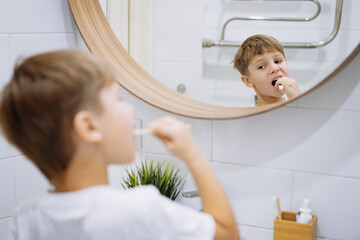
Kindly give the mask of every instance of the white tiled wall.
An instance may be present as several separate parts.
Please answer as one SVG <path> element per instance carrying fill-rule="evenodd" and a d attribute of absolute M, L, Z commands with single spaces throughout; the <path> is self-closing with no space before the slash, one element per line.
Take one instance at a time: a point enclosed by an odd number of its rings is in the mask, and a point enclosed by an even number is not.
<path fill-rule="evenodd" d="M 6 217 L 10 217 L 12 215 L 12 211 L 14 208 L 16 204 L 15 182 L 15 178 L 14 163 L 12 158 L 8 159 L 0 160 L 0 190 L 1 194 L 0 201 L 1 201 L 0 208 L 0 218 Z"/>
<path fill-rule="evenodd" d="M 360 174 L 358 170 L 360 167 L 360 151 L 359 147 L 360 139 L 359 135 L 353 134 L 360 131 L 360 127 L 358 123 L 360 120 L 358 112 L 340 111 L 336 112 L 328 110 L 309 109 L 297 108 L 282 108 L 284 109 L 275 110 L 274 113 L 266 114 L 261 118 L 248 118 L 243 120 L 221 121 L 214 123 L 213 150 L 213 160 L 220 161 L 269 167 L 280 169 L 295 170 L 326 174 L 360 178 Z M 233 152 L 227 149 L 234 149 L 241 146 L 246 146 L 237 157 L 234 157 Z M 231 139 L 231 141 L 223 141 L 223 139 Z M 343 145 L 346 142 L 346 147 L 338 147 Z M 339 126 L 350 126 L 347 128 L 343 128 Z"/>
<path fill-rule="evenodd" d="M 360 218 L 358 214 L 360 213 L 360 205 L 358 204 L 360 200 L 359 191 L 360 193 L 360 179 L 352 179 L 333 176 L 328 176 L 303 173 L 295 173 L 294 180 L 294 205 L 298 206 L 301 205 L 301 198 L 305 196 L 310 199 L 312 207 L 319 216 L 318 223 L 318 234 L 321 236 L 327 236 L 336 239 L 359 239 L 360 234 L 357 227 L 360 223 Z M 294 207 L 292 210 L 297 211 Z"/>
<path fill-rule="evenodd" d="M 34 195 L 38 195 L 42 194 L 46 192 L 50 189 L 50 185 L 45 178 L 32 163 L 22 156 L 13 159 L 15 163 L 16 187 L 16 194 L 18 203 L 25 200 L 25 199 L 33 197 Z"/>
<path fill-rule="evenodd" d="M 4 84 L 10 75 L 10 39 L 9 35 L 5 35 L 0 34 L 0 51 L 2 56 L 0 60 L 0 70 L 1 74 L 0 79 L 0 87 L 3 88 Z"/>
<path fill-rule="evenodd" d="M 37 0 L 36 2 L 24 0 L 17 0 L 15 1 L 2 1 L 0 11 L 0 33 L 9 33 L 13 34 L 22 33 L 58 33 L 73 32 L 73 28 L 72 24 L 71 15 L 67 1 L 57 1 Z"/>
<path fill-rule="evenodd" d="M 152 43 L 153 47 L 152 54 L 152 73 L 154 77 L 164 83 L 168 87 L 175 90 L 180 83 L 186 85 L 186 95 L 196 98 L 200 98 L 202 83 L 201 79 L 202 73 L 202 48 L 201 50 L 202 38 L 202 0 L 185 0 L 181 1 L 171 0 L 155 0 L 152 7 L 153 11 L 153 36 Z"/>
<path fill-rule="evenodd" d="M 0 239 L 4 240 L 8 240 L 9 239 L 8 236 L 9 238 L 8 230 L 10 227 L 10 218 L 3 218 L 5 219 L 0 219 Z"/>
<path fill-rule="evenodd" d="M 257 239 L 272 240 L 272 231 L 275 212 L 272 200 L 273 195 L 279 195 L 282 209 L 296 212 L 303 198 L 310 198 L 314 213 L 318 215 L 318 231 L 319 239 L 358 239 L 360 235 L 359 225 L 360 213 L 359 205 L 360 199 L 360 138 L 360 104 L 360 72 L 358 55 L 353 62 L 333 79 L 315 91 L 305 96 L 291 106 L 248 118 L 224 121 L 200 120 L 178 117 L 192 125 L 192 133 L 201 150 L 210 161 L 212 167 L 225 189 L 231 201 L 242 236 L 247 240 Z M 194 42 L 201 45 L 201 41 L 196 39 L 203 34 L 202 27 L 214 31 L 214 37 L 219 36 L 215 29 L 226 13 L 219 13 L 220 3 L 225 2 L 227 9 L 233 9 L 227 1 L 208 1 L 206 11 L 212 14 L 211 17 L 196 13 L 203 8 L 202 1 L 198 0 L 175 1 L 155 0 L 154 5 L 154 21 L 160 26 L 155 30 L 159 35 L 154 35 L 161 40 L 160 35 L 177 40 L 179 31 L 187 31 L 190 35 L 175 44 L 161 45 L 162 50 L 154 51 L 154 66 L 166 66 L 183 81 L 197 74 L 202 74 L 207 78 L 225 78 L 234 89 L 236 85 L 231 79 L 236 75 L 222 65 L 217 65 L 218 61 L 226 62 L 226 56 L 232 55 L 230 50 L 215 51 L 203 54 L 201 47 L 196 48 Z M 5 85 L 10 75 L 10 69 L 19 57 L 47 50 L 65 48 L 75 48 L 84 46 L 78 39 L 66 1 L 61 0 L 47 1 L 34 1 L 17 0 L 1 2 L 0 7 L 0 83 Z M 0 239 L 6 239 L 10 218 L 16 203 L 34 195 L 41 194 L 48 189 L 48 185 L 40 173 L 0 136 Z M 142 150 L 138 152 L 137 161 L 146 157 L 161 159 L 171 158 L 179 166 L 183 166 L 179 160 L 172 158 L 160 143 L 148 135 L 142 138 Z M 135 117 L 141 119 L 144 126 L 160 116 L 168 114 L 141 101 L 124 91 L 124 98 L 135 106 Z M 352 29 L 359 28 L 352 18 L 360 8 L 359 1 L 344 1 L 344 9 L 352 14 L 343 14 L 343 22 L 348 24 L 351 34 L 359 34 Z M 109 169 L 110 184 L 120 186 L 122 167 L 112 165 Z M 312 63 L 306 63 L 306 51 L 289 52 L 288 57 L 301 57 L 299 69 L 307 69 Z M 211 86 L 204 86 L 209 90 L 217 88 L 222 89 L 225 97 L 227 89 L 214 80 Z M 183 199 L 182 202 L 199 209 L 199 199 Z M 185 67 L 189 66 L 191 73 L 184 73 L 175 67 L 175 63 L 181 63 Z M 189 175 L 185 189 L 187 191 L 196 189 Z M 192 78 L 189 90 L 195 93 L 202 84 L 193 84 Z M 167 51 L 175 54 L 171 62 L 162 55 Z M 189 49 L 186 45 L 193 45 L 194 58 L 188 57 Z M 323 1 L 325 12 L 334 1 Z M 180 22 L 176 19 L 186 15 L 186 20 Z M 329 45 L 335 57 L 338 51 Z M 201 24 L 203 19 L 207 19 L 205 27 Z M 170 26 L 176 26 L 177 30 L 169 30 Z M 313 9 L 310 4 L 303 9 Z M 204 62 L 203 69 L 196 68 Z M 323 26 L 321 22 L 313 26 Z M 164 78 L 168 77 L 167 73 L 163 73 Z M 174 57 L 178 53 L 182 58 Z"/>

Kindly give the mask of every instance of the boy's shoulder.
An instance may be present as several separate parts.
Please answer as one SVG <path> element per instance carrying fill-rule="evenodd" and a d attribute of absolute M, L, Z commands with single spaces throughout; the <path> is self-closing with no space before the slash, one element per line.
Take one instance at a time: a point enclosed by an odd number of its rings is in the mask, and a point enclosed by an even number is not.
<path fill-rule="evenodd" d="M 118 201 L 122 199 L 123 200 L 131 200 L 138 199 L 136 198 L 143 199 L 145 195 L 146 196 L 151 196 L 153 197 L 160 196 L 160 192 L 159 191 L 155 186 L 151 185 L 147 185 L 143 186 L 139 186 L 131 189 L 127 189 L 127 190 L 116 187 L 108 186 L 104 186 L 103 188 L 95 189 L 93 194 L 99 198 L 99 199 L 108 200 L 113 197 L 114 198 Z"/>
<path fill-rule="evenodd" d="M 160 194 L 157 188 L 151 185 L 147 185 L 134 188 L 130 190 L 126 190 L 110 186 L 97 186 L 72 192 L 64 193 L 48 193 L 38 196 L 30 198 L 24 201 L 17 206 L 15 212 L 17 214 L 22 213 L 26 213 L 28 214 L 37 209 L 42 208 L 50 208 L 54 207 L 71 208 L 71 206 L 80 205 L 85 205 L 88 203 L 94 204 L 98 203 L 113 204 L 125 203 L 130 204 L 144 199 L 145 195 L 147 199 L 153 199 L 160 195 Z"/>
<path fill-rule="evenodd" d="M 215 228 L 215 223 L 212 218 L 204 213 L 199 212 L 177 203 L 161 195 L 157 188 L 153 186 L 142 186 L 127 190 L 109 186 L 98 186 L 82 190 L 68 193 L 50 193 L 22 204 L 18 213 L 13 219 L 13 232 L 20 231 L 26 234 L 37 234 L 42 229 L 58 229 L 59 226 L 71 233 L 85 231 L 91 235 L 101 237 L 93 239 L 104 239 L 104 231 L 112 236 L 125 236 L 124 239 L 170 239 L 170 236 L 177 236 L 181 234 L 188 236 L 202 235 L 206 236 L 212 233 Z M 190 231 L 188 229 L 196 229 L 196 232 Z M 205 231 L 199 231 L 199 226 Z M 143 231 L 137 231 L 140 227 Z M 156 237 L 160 234 L 162 238 Z M 47 232 L 42 232 L 42 234 L 47 234 Z M 165 224 L 167 228 L 163 229 Z M 192 227 L 185 227 L 188 225 Z"/>
<path fill-rule="evenodd" d="M 17 205 L 15 209 L 15 214 L 17 215 L 20 213 L 24 213 L 29 212 L 34 209 L 35 209 L 39 202 L 41 202 L 41 198 L 42 200 L 46 194 L 44 194 L 42 195 L 36 196 L 26 199 Z"/>
<path fill-rule="evenodd" d="M 124 218 L 128 220 L 142 218 L 146 219 L 146 216 L 151 216 L 155 205 L 162 197 L 157 188 L 153 186 L 143 186 L 128 190 L 118 188 L 109 186 L 98 186 L 69 193 L 49 193 L 26 200 L 17 206 L 13 216 L 13 224 L 20 226 L 30 226 L 33 222 L 37 222 L 46 219 L 72 219 L 75 217 L 81 219 L 87 219 L 94 221 L 101 216 L 111 216 L 119 222 Z"/>

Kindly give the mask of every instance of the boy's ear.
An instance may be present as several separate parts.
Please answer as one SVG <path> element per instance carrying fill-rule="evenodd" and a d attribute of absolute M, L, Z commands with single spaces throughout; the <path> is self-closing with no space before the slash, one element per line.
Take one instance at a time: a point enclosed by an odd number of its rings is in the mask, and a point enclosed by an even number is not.
<path fill-rule="evenodd" d="M 99 127 L 99 125 L 94 116 L 91 112 L 83 110 L 77 113 L 76 114 L 73 121 L 73 125 L 75 133 L 78 137 L 84 141 L 92 143 L 98 142 L 102 140 L 103 139 L 103 135 L 101 130 Z"/>
<path fill-rule="evenodd" d="M 247 87 L 252 88 L 254 87 L 254 85 L 250 80 L 250 78 L 244 75 L 243 76 L 242 74 L 241 79 Z"/>

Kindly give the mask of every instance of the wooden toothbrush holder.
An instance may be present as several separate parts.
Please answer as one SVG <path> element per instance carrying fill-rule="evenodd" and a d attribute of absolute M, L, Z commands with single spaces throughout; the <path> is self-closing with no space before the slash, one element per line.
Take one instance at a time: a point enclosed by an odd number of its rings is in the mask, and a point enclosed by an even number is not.
<path fill-rule="evenodd" d="M 296 223 L 296 213 L 292 212 L 282 211 L 282 219 L 276 218 L 274 221 L 274 240 L 317 240 L 317 216 L 313 215 L 312 221 L 308 224 Z"/>

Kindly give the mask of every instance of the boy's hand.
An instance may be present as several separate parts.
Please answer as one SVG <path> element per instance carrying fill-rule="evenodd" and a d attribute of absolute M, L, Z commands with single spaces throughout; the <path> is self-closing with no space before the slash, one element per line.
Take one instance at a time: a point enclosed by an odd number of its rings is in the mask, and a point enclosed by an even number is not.
<path fill-rule="evenodd" d="M 148 128 L 150 128 L 153 135 L 157 136 L 164 144 L 169 151 L 173 153 L 177 157 L 183 159 L 188 166 L 190 171 L 197 186 L 201 199 L 204 212 L 210 214 L 214 218 L 216 226 L 215 233 L 215 239 L 239 239 L 239 233 L 235 218 L 232 211 L 230 203 L 221 185 L 214 174 L 206 159 L 198 150 L 188 130 L 188 126 L 182 122 L 172 117 L 163 117 L 149 124 Z"/>
<path fill-rule="evenodd" d="M 156 120 L 147 126 L 152 130 L 152 134 L 160 139 L 168 150 L 177 157 L 183 160 L 188 163 L 193 159 L 199 156 L 200 154 L 192 137 L 188 129 L 188 125 L 174 118 L 170 117 L 163 117 Z"/>
<path fill-rule="evenodd" d="M 301 94 L 301 92 L 297 83 L 295 80 L 288 77 L 282 77 L 276 82 L 275 86 L 278 90 L 279 89 L 279 85 L 282 85 L 284 93 L 287 95 L 288 99 L 291 99 L 296 97 Z"/>

